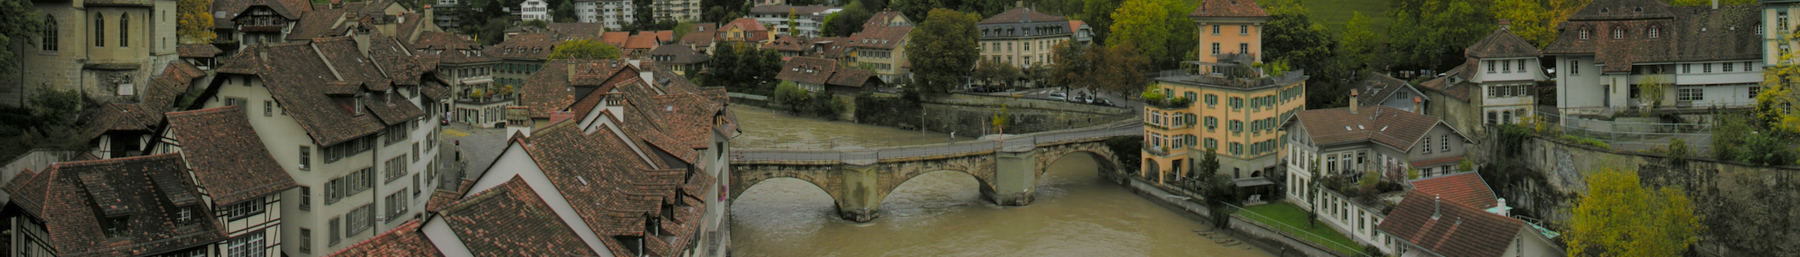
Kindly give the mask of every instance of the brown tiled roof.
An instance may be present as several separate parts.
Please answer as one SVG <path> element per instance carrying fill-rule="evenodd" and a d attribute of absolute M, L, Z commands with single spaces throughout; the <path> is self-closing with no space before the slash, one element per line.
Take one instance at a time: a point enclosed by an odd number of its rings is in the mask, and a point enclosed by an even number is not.
<path fill-rule="evenodd" d="M 282 192 L 297 185 L 284 168 L 273 158 L 248 121 L 243 110 L 235 106 L 228 106 L 218 108 L 168 113 L 168 122 L 174 136 L 181 146 L 181 152 L 197 180 L 212 195 L 214 206 L 224 206 L 252 199 L 260 200 L 262 196 Z"/>
<path fill-rule="evenodd" d="M 575 91 L 579 88 L 586 92 L 610 90 L 603 86 L 616 75 L 636 77 L 636 69 L 622 60 L 564 60 L 548 61 L 540 70 L 527 79 L 525 85 L 520 88 L 522 105 L 530 108 L 530 118 L 548 118 L 554 113 L 566 110 L 581 96 Z"/>
<path fill-rule="evenodd" d="M 657 46 L 657 35 L 651 31 L 643 31 L 629 37 L 622 49 L 643 49 L 648 50 Z"/>
<path fill-rule="evenodd" d="M 716 39 L 728 38 L 722 34 L 734 28 L 738 28 L 748 34 L 743 41 L 761 41 L 769 39 L 768 29 L 752 18 L 738 18 L 718 28 L 717 32 L 721 34 L 714 37 Z"/>
<path fill-rule="evenodd" d="M 839 68 L 837 60 L 808 57 L 796 57 L 785 63 L 775 78 L 779 80 L 784 80 L 815 84 L 826 84 L 827 80 L 831 78 L 833 73 Z"/>
<path fill-rule="evenodd" d="M 161 117 L 161 113 L 146 110 L 143 105 L 120 103 L 108 103 L 101 106 L 84 110 L 81 116 L 81 133 L 78 138 L 92 140 L 109 131 L 141 131 L 148 132 L 152 130 Z"/>
<path fill-rule="evenodd" d="M 1759 21 L 1760 7 L 1753 5 L 1727 5 L 1714 10 L 1709 7 L 1668 7 L 1659 1 L 1607 0 L 1590 4 L 1568 22 L 1559 25 L 1562 29 L 1556 40 L 1543 50 L 1544 54 L 1557 54 L 1594 55 L 1603 72 L 1630 72 L 1635 63 L 1734 60 L 1759 59 L 1762 54 L 1761 39 L 1754 29 Z M 1623 39 L 1611 39 L 1613 28 L 1624 29 Z M 1650 38 L 1647 31 L 1652 28 L 1659 29 L 1658 38 Z M 1580 39 L 1579 33 L 1584 30 L 1590 31 L 1590 39 Z M 1598 15 L 1598 9 L 1608 8 L 1610 15 Z M 1636 15 L 1636 6 L 1643 6 L 1645 12 Z"/>
<path fill-rule="evenodd" d="M 977 24 L 993 24 L 1016 23 L 1044 22 L 1063 21 L 1067 20 L 1065 17 L 1038 12 L 1029 8 L 1021 7 L 1015 7 L 978 22 Z"/>
<path fill-rule="evenodd" d="M 396 26 L 395 37 L 405 39 L 410 42 L 428 30 L 426 24 L 428 19 L 421 14 L 417 13 L 405 13 L 398 15 L 401 19 L 399 24 Z"/>
<path fill-rule="evenodd" d="M 507 182 L 459 201 L 441 213 L 443 219 L 470 252 L 502 256 L 597 256 L 595 249 L 590 249 L 574 232 L 526 182 L 516 175 Z M 576 207 L 593 206 L 589 204 L 571 204 Z M 588 199 L 569 198 L 573 203 Z"/>
<path fill-rule="evenodd" d="M 236 16 L 242 13 L 248 8 L 254 6 L 268 6 L 279 15 L 290 20 L 295 20 L 300 18 L 304 13 L 313 11 L 310 1 L 306 0 L 218 0 L 212 2 L 212 7 L 210 10 L 227 12 L 228 20 L 235 19 Z"/>
<path fill-rule="evenodd" d="M 177 49 L 180 57 L 187 58 L 210 58 L 215 57 L 222 53 L 222 50 L 210 44 L 180 44 Z"/>
<path fill-rule="evenodd" d="M 1570 16 L 1568 20 L 1622 20 L 1668 18 L 1675 17 L 1676 13 L 1670 10 L 1671 6 L 1662 1 L 1650 0 L 1594 0 Z M 1642 7 L 1642 12 L 1636 9 Z"/>
<path fill-rule="evenodd" d="M 879 83 L 880 81 L 873 72 L 867 70 L 853 69 L 843 69 L 834 73 L 828 80 L 826 84 L 851 87 L 862 87 L 868 82 L 872 80 Z"/>
<path fill-rule="evenodd" d="M 819 53 L 813 56 L 830 59 L 838 59 L 848 53 L 850 49 L 848 37 L 824 37 L 820 38 L 817 38 L 813 41 L 816 46 L 820 47 Z"/>
<path fill-rule="evenodd" d="M 46 192 L 51 176 L 43 176 L 39 173 L 33 172 L 29 169 L 25 169 L 12 180 L 6 183 L 3 189 L 10 194 L 11 202 L 17 205 L 26 213 L 32 216 L 39 217 L 44 217 L 43 209 L 45 202 Z M 50 167 L 44 170 L 46 173 L 54 170 L 54 167 Z"/>
<path fill-rule="evenodd" d="M 1266 17 L 1270 16 L 1255 1 L 1247 0 L 1214 0 L 1212 1 L 1203 1 L 1200 7 L 1190 13 L 1190 17 Z"/>
<path fill-rule="evenodd" d="M 1420 84 L 1419 89 L 1434 91 L 1450 96 L 1455 99 L 1464 102 L 1469 102 L 1471 99 L 1471 93 L 1478 85 L 1469 81 L 1467 76 L 1471 72 L 1467 72 L 1474 66 L 1472 58 L 1469 62 L 1452 69 L 1446 72 L 1447 76 L 1435 78 L 1427 81 Z M 1456 83 L 1451 83 L 1452 78 L 1455 78 Z"/>
<path fill-rule="evenodd" d="M 452 191 L 440 189 L 433 190 L 432 194 L 428 200 L 426 208 L 426 212 L 435 213 L 440 212 L 449 207 L 453 203 L 459 199 L 460 195 Z"/>
<path fill-rule="evenodd" d="M 883 27 L 890 26 L 889 22 L 898 17 L 904 18 L 904 15 L 898 11 L 882 11 L 874 14 L 864 23 L 863 28 L 865 29 L 875 27 Z M 910 22 L 909 18 L 908 22 Z"/>
<path fill-rule="evenodd" d="M 674 64 L 689 64 L 704 63 L 710 59 L 709 55 L 700 54 L 691 48 L 685 47 L 659 47 L 649 53 L 653 59 L 663 63 Z"/>
<path fill-rule="evenodd" d="M 1348 108 L 1319 109 L 1302 111 L 1296 117 L 1299 126 L 1303 126 L 1314 145 L 1326 145 L 1346 142 L 1365 141 L 1381 144 L 1406 152 L 1429 131 L 1442 122 L 1439 118 L 1419 114 L 1389 107 L 1376 105 L 1360 107 L 1358 113 L 1351 113 Z"/>
<path fill-rule="evenodd" d="M 706 208 L 695 193 L 682 191 L 683 186 L 690 183 L 689 179 L 708 180 L 703 176 L 688 177 L 684 170 L 652 169 L 613 133 L 583 133 L 573 123 L 564 122 L 536 131 L 532 137 L 524 139 L 524 147 L 565 199 L 580 199 L 597 203 L 572 205 L 575 211 L 594 231 L 615 255 L 632 255 L 616 236 L 634 236 L 643 238 L 647 253 L 653 256 L 670 256 L 693 239 L 700 223 L 698 217 Z M 673 205 L 673 218 L 662 221 L 663 229 L 671 232 L 658 237 L 648 236 L 643 226 L 648 215 L 662 215 L 663 205 Z M 629 121 L 624 124 L 654 123 L 645 121 Z M 691 181 L 695 183 L 708 183 L 705 181 Z M 646 154 L 653 150 L 645 148 Z"/>
<path fill-rule="evenodd" d="M 1497 205 L 1497 199 L 1495 194 L 1476 172 L 1465 172 L 1465 173 L 1420 179 L 1411 181 L 1416 190 L 1440 197 L 1444 200 L 1460 203 L 1465 205 L 1482 209 L 1493 207 Z"/>
<path fill-rule="evenodd" d="M 344 66 L 338 66 L 335 70 L 320 58 L 320 53 L 343 53 L 351 56 L 339 56 L 337 63 L 355 62 L 352 58 L 359 55 L 349 55 L 357 52 L 353 44 L 319 44 L 319 51 L 315 51 L 312 44 L 292 43 L 248 47 L 220 68 L 218 73 L 234 73 L 260 76 L 273 97 L 320 146 L 328 146 L 373 133 L 385 128 L 387 124 L 391 124 L 418 117 L 403 115 L 397 116 L 357 115 L 353 109 L 352 97 L 340 95 L 328 95 L 326 84 L 334 82 L 347 82 L 337 79 L 339 71 L 353 73 Z M 367 86 L 385 87 L 385 83 L 357 83 Z M 408 101 L 395 101 L 396 105 L 413 105 Z M 327 49 L 332 47 L 353 47 L 347 50 Z"/>
<path fill-rule="evenodd" d="M 605 30 L 604 25 L 599 23 L 549 23 L 545 28 L 560 34 L 569 35 L 576 35 L 592 37 L 599 37 Z"/>
<path fill-rule="evenodd" d="M 894 26 L 891 27 L 865 28 L 862 32 L 854 33 L 849 38 L 848 46 L 860 48 L 895 49 L 901 46 L 914 27 L 908 26 Z"/>
<path fill-rule="evenodd" d="M 1470 58 L 1498 58 L 1521 57 L 1537 57 L 1541 55 L 1538 49 L 1530 43 L 1514 34 L 1507 28 L 1502 27 L 1496 29 L 1481 40 L 1465 49 L 1465 55 Z"/>
<path fill-rule="evenodd" d="M 1419 190 L 1414 190 L 1407 193 L 1404 199 L 1390 211 L 1384 220 L 1376 226 L 1378 230 L 1441 256 L 1499 257 L 1503 255 L 1523 229 L 1524 222 L 1484 211 L 1455 201 L 1439 201 L 1430 194 Z"/>
<path fill-rule="evenodd" d="M 435 53 L 440 64 L 473 64 L 498 61 L 496 57 L 486 56 L 482 45 L 462 36 L 444 32 L 426 32 L 420 36 L 418 41 L 413 44 L 414 49 Z M 444 50 L 438 52 L 428 50 Z"/>
<path fill-rule="evenodd" d="M 349 10 L 339 9 L 323 9 L 317 11 L 309 12 L 301 16 L 291 29 L 285 40 L 291 41 L 306 40 L 315 38 L 347 36 L 351 27 L 349 23 L 357 21 L 348 14 Z"/>
<path fill-rule="evenodd" d="M 608 32 L 604 33 L 601 37 L 601 41 L 606 43 L 611 44 L 619 48 L 623 48 L 629 40 L 630 36 L 630 32 L 618 31 Z"/>
<path fill-rule="evenodd" d="M 686 34 L 680 39 L 679 44 L 692 47 L 703 48 L 712 44 L 714 40 L 716 29 L 712 24 L 708 23 L 706 24 L 694 25 L 700 29 L 693 30 Z"/>
<path fill-rule="evenodd" d="M 420 229 L 421 223 L 416 220 L 412 220 L 381 234 L 366 240 L 362 241 L 333 253 L 327 256 L 365 256 L 374 257 L 397 256 L 444 256 L 443 252 L 437 251 L 437 246 L 428 239 Z"/>
<path fill-rule="evenodd" d="M 767 49 L 771 48 L 780 51 L 787 51 L 798 52 L 807 50 L 809 48 L 809 44 L 807 44 L 797 37 L 785 35 L 777 35 L 776 39 L 770 41 L 763 45 L 763 48 Z"/>
<path fill-rule="evenodd" d="M 18 196 L 43 196 L 41 217 L 48 235 L 48 243 L 62 256 L 137 256 L 170 251 L 214 243 L 226 239 L 223 226 L 209 216 L 205 204 L 201 204 L 179 155 L 164 154 L 94 161 L 68 162 L 54 165 L 29 182 L 48 185 L 25 187 L 44 190 L 43 193 L 22 194 L 14 192 Z M 125 237 L 109 238 L 100 217 L 123 217 L 127 222 Z M 178 207 L 189 207 L 199 214 L 187 225 L 180 225 Z"/>
<path fill-rule="evenodd" d="M 813 13 L 817 13 L 827 11 L 831 9 L 837 8 L 841 9 L 841 7 L 823 6 L 802 6 L 780 5 L 766 5 L 762 6 L 754 6 L 750 11 L 751 14 L 775 14 L 786 15 L 790 13 L 790 12 L 796 15 L 810 15 Z"/>
<path fill-rule="evenodd" d="M 1423 97 L 1411 84 L 1403 80 L 1397 79 L 1380 72 L 1369 72 L 1362 81 L 1352 86 L 1359 86 L 1354 88 L 1360 91 L 1359 104 L 1364 106 L 1381 104 L 1381 102 L 1390 98 L 1397 92 L 1411 92 L 1416 96 Z"/>

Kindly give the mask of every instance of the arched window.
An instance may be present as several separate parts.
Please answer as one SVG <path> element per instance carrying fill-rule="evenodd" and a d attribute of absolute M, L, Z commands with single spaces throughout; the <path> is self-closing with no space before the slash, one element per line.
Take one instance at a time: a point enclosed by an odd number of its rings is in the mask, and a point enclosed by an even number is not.
<path fill-rule="evenodd" d="M 1659 27 L 1651 26 L 1653 27 L 1650 27 L 1647 34 L 1648 38 L 1659 38 L 1659 33 L 1660 31 Z"/>
<path fill-rule="evenodd" d="M 128 14 L 124 14 L 122 13 L 119 20 L 119 43 L 120 47 L 128 47 L 129 23 L 129 19 Z"/>
<path fill-rule="evenodd" d="M 58 44 L 57 23 L 54 17 L 47 14 L 44 19 L 43 27 L 41 31 L 41 49 L 44 51 L 57 51 Z"/>
<path fill-rule="evenodd" d="M 104 23 L 103 14 L 95 14 L 94 23 L 94 42 L 95 46 L 104 46 Z"/>
<path fill-rule="evenodd" d="M 1624 31 L 1624 29 L 1616 27 L 1613 30 L 1613 38 L 1616 39 L 1623 39 Z"/>

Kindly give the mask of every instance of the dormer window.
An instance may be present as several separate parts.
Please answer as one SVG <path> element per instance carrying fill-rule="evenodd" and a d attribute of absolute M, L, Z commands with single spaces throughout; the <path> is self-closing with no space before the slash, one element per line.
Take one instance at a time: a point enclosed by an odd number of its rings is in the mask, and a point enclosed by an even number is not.
<path fill-rule="evenodd" d="M 1581 40 L 1585 40 L 1589 39 L 1590 30 L 1586 28 L 1583 28 L 1579 30 L 1579 37 Z"/>
<path fill-rule="evenodd" d="M 359 116 L 363 114 L 364 96 L 368 94 L 366 93 L 360 95 L 358 94 L 354 100 L 354 104 L 353 109 L 354 115 Z"/>
<path fill-rule="evenodd" d="M 1624 32 L 1624 28 L 1615 28 L 1612 30 L 1613 34 L 1613 38 L 1616 39 L 1623 39 Z"/>
<path fill-rule="evenodd" d="M 1647 34 L 1648 38 L 1659 38 L 1659 34 L 1660 30 L 1658 27 L 1651 26 L 1653 27 L 1650 27 Z"/>
<path fill-rule="evenodd" d="M 1609 8 L 1604 7 L 1599 10 L 1599 13 L 1603 15 L 1611 13 L 1610 12 L 1610 8 Z"/>
<path fill-rule="evenodd" d="M 126 237 L 130 230 L 129 225 L 129 216 L 121 216 L 117 217 L 106 217 L 103 222 L 102 226 L 104 227 L 106 235 L 110 239 L 117 239 Z"/>
<path fill-rule="evenodd" d="M 1641 13 L 1643 12 L 1643 8 L 1641 7 L 1635 7 L 1634 10 L 1635 13 Z"/>

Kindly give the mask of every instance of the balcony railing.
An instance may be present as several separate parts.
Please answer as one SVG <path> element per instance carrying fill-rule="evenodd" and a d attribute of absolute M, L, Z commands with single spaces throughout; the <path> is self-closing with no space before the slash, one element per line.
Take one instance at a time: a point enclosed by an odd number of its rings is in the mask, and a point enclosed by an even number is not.
<path fill-rule="evenodd" d="M 1146 105 L 1155 108 L 1169 110 L 1174 110 L 1185 109 L 1192 106 L 1195 100 L 1184 97 L 1175 97 L 1173 98 L 1159 98 L 1161 99 L 1153 98 L 1145 99 Z"/>

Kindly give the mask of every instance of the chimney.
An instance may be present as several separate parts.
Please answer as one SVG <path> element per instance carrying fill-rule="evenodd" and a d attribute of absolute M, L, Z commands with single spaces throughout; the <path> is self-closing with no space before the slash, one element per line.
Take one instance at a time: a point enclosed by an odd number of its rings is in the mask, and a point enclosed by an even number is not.
<path fill-rule="evenodd" d="M 1506 200 L 1503 198 L 1497 198 L 1497 210 L 1499 215 L 1504 217 L 1509 215 L 1509 211 L 1507 207 Z"/>
<path fill-rule="evenodd" d="M 1718 0 L 1712 0 L 1711 3 L 1712 10 L 1717 10 L 1719 5 Z"/>
<path fill-rule="evenodd" d="M 1024 6 L 1023 1 L 1016 1 L 1016 7 L 1021 8 L 1025 7 Z M 1716 8 L 1716 0 L 1715 1 L 1715 10 Z"/>
<path fill-rule="evenodd" d="M 1431 220 L 1437 220 L 1441 215 L 1440 208 L 1441 210 L 1441 195 L 1434 194 L 1434 211 L 1432 217 L 1431 215 Z"/>
<path fill-rule="evenodd" d="M 1359 94 L 1357 90 L 1352 89 L 1350 93 L 1349 104 L 1349 109 L 1351 114 L 1355 114 L 1358 113 L 1359 98 Z"/>
<path fill-rule="evenodd" d="M 1510 20 L 1506 19 L 1500 19 L 1498 22 L 1499 27 L 1502 29 L 1510 30 Z"/>
<path fill-rule="evenodd" d="M 1425 115 L 1425 113 L 1422 104 L 1422 98 L 1420 97 L 1415 96 L 1414 98 L 1413 96 L 1413 111 L 1418 114 Z"/>

